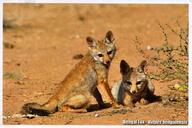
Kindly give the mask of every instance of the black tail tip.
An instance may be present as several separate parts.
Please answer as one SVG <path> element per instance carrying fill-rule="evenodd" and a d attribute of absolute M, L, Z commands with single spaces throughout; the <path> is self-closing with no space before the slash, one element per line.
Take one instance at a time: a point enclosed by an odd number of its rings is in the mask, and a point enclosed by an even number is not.
<path fill-rule="evenodd" d="M 161 102 L 162 101 L 162 97 L 161 96 L 153 95 L 150 99 L 151 102 Z"/>
<path fill-rule="evenodd" d="M 36 103 L 26 103 L 28 104 L 24 104 L 21 111 L 19 112 L 22 114 L 29 114 L 41 116 L 47 116 L 51 113 L 49 111 L 41 108 L 41 105 L 40 105 Z"/>

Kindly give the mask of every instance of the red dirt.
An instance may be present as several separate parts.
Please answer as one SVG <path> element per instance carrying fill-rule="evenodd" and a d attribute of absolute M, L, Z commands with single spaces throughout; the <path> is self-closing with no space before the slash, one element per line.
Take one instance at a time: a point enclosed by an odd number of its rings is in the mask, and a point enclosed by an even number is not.
<path fill-rule="evenodd" d="M 133 41 L 137 35 L 143 40 L 144 45 L 157 46 L 163 43 L 163 36 L 157 22 L 170 25 L 177 30 L 176 20 L 179 20 L 181 26 L 186 26 L 188 22 L 188 5 L 82 5 L 60 4 L 38 4 L 34 5 L 28 4 L 4 4 L 4 18 L 9 20 L 14 19 L 17 26 L 16 28 L 8 29 L 4 30 L 4 37 L 3 41 L 13 44 L 15 47 L 11 49 L 4 48 L 3 53 L 3 68 L 4 73 L 13 73 L 18 78 L 4 78 L 3 85 L 3 115 L 12 115 L 18 113 L 24 103 L 33 102 L 44 103 L 54 92 L 57 88 L 57 84 L 64 79 L 67 74 L 79 60 L 73 59 L 73 56 L 80 53 L 85 54 L 88 49 L 85 39 L 89 35 L 99 39 L 103 38 L 104 34 L 109 30 L 113 31 L 118 49 L 116 56 L 112 63 L 109 78 L 109 84 L 112 85 L 114 81 L 120 79 L 119 67 L 119 63 L 122 58 L 128 61 L 130 65 L 135 66 L 143 59 L 140 54 L 136 51 Z M 138 105 L 131 110 L 126 108 L 127 113 L 115 112 L 114 108 L 109 108 L 81 114 L 75 113 L 64 113 L 58 112 L 48 117 L 39 117 L 31 119 L 22 118 L 6 119 L 2 120 L 4 124 L 122 124 L 122 120 L 188 120 L 188 108 L 186 103 L 185 107 L 178 104 L 172 105 L 164 105 L 160 102 L 155 102 L 144 106 Z M 152 81 L 156 87 L 155 94 L 161 96 L 168 94 L 170 90 L 168 87 L 169 83 L 163 83 L 156 81 Z M 170 42 L 177 42 L 178 39 L 168 32 Z M 99 116 L 95 117 L 96 112 Z"/>

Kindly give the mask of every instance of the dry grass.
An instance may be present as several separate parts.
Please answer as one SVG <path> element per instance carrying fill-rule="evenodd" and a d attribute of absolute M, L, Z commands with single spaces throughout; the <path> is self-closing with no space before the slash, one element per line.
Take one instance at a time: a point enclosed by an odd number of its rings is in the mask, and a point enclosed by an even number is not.
<path fill-rule="evenodd" d="M 160 24 L 159 25 L 159 26 L 164 38 L 162 45 L 159 46 L 154 48 L 149 47 L 146 51 L 142 46 L 142 42 L 137 36 L 134 41 L 137 50 L 148 62 L 149 66 L 151 66 L 157 69 L 157 70 L 149 72 L 149 77 L 153 79 L 163 81 L 163 82 L 176 80 L 179 84 L 183 85 L 187 85 L 188 83 L 188 26 L 185 27 L 185 28 L 180 25 L 178 21 L 176 21 L 178 29 L 173 29 L 170 25 L 166 24 L 164 26 Z M 168 30 L 172 32 L 170 34 L 176 35 L 174 36 L 178 37 L 178 42 L 174 43 L 179 45 L 170 45 L 172 44 L 169 40 Z M 147 52 L 151 52 L 154 54 L 147 54 Z"/>

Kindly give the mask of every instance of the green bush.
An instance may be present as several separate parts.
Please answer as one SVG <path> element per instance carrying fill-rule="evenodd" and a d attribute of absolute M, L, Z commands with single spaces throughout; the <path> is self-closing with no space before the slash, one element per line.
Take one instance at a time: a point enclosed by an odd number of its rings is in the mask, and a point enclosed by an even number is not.
<path fill-rule="evenodd" d="M 148 49 L 144 49 L 142 46 L 142 42 L 140 41 L 138 37 L 136 37 L 134 41 L 137 51 L 148 61 L 148 65 L 153 67 L 157 69 L 157 70 L 149 72 L 148 76 L 152 79 L 154 79 L 164 81 L 170 81 L 177 80 L 179 84 L 186 85 L 188 84 L 188 26 L 186 26 L 186 28 L 181 27 L 181 26 L 178 21 L 177 24 L 178 30 L 174 29 L 166 23 L 163 27 L 160 23 L 159 25 L 160 29 L 164 37 L 164 41 L 163 41 L 162 45 L 159 46 L 154 48 L 152 47 L 148 47 Z M 168 30 L 178 38 L 177 42 L 174 42 L 174 44 L 179 44 L 177 45 L 170 45 L 173 44 L 168 41 L 169 34 L 168 36 L 167 32 Z M 148 52 L 152 52 L 152 54 L 148 54 Z"/>

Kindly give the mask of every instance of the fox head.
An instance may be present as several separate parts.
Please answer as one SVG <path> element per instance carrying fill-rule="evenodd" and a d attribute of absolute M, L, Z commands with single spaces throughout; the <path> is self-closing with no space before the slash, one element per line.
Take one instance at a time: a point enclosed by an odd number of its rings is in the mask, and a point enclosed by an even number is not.
<path fill-rule="evenodd" d="M 128 91 L 132 94 L 135 94 L 139 92 L 142 92 L 147 84 L 146 81 L 147 83 L 146 73 L 145 75 L 144 69 L 147 63 L 146 60 L 144 60 L 137 66 L 139 67 L 134 68 L 129 66 L 129 65 L 125 60 L 121 60 L 120 65 L 120 73 L 121 71 L 123 85 L 126 91 Z"/>
<path fill-rule="evenodd" d="M 116 51 L 115 43 L 115 39 L 114 39 L 112 31 L 108 31 L 105 36 L 103 40 L 98 40 L 98 41 L 91 37 L 87 37 L 87 41 L 89 48 L 90 53 L 92 57 L 93 57 L 96 62 L 99 62 L 107 66 L 107 68 L 110 64 L 115 55 Z"/>

